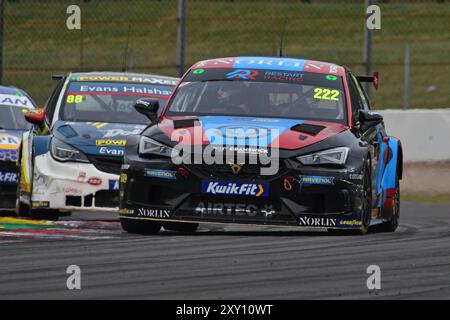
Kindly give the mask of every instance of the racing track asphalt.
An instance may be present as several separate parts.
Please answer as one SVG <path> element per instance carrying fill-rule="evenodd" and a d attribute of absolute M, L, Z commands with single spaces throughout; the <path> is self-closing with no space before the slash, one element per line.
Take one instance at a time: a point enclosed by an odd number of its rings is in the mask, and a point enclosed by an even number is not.
<path fill-rule="evenodd" d="M 375 233 L 364 236 L 337 236 L 324 233 L 262 228 L 229 227 L 214 230 L 204 228 L 195 235 L 181 235 L 166 231 L 157 236 L 129 236 L 121 232 L 117 223 L 113 224 L 117 238 L 90 240 L 47 239 L 22 242 L 0 243 L 0 299 L 109 299 L 113 298 L 124 299 L 312 299 L 370 298 L 450 299 L 450 205 L 422 205 L 403 202 L 401 226 L 395 233 Z M 81 266 L 82 290 L 66 290 L 66 267 L 75 264 Z M 370 265 L 378 265 L 381 269 L 381 290 L 371 291 L 366 288 L 366 268 Z M 88 219 L 104 219 L 104 215 L 78 214 L 65 220 Z"/>

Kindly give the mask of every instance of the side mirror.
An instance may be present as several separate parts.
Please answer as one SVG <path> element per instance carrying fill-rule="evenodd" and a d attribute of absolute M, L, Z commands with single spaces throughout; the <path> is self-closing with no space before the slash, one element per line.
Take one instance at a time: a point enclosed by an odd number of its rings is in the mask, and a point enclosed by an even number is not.
<path fill-rule="evenodd" d="M 375 112 L 363 110 L 360 110 L 358 116 L 361 125 L 361 129 L 364 131 L 372 127 L 374 127 L 383 122 L 383 118 L 381 114 Z"/>
<path fill-rule="evenodd" d="M 134 108 L 140 113 L 144 115 L 148 118 L 149 118 L 152 123 L 154 123 L 158 117 L 159 101 L 155 99 L 144 98 L 136 101 Z"/>
<path fill-rule="evenodd" d="M 34 125 L 42 126 L 44 124 L 45 118 L 45 112 L 44 108 L 41 108 L 37 109 L 31 110 L 24 114 L 25 120 L 30 123 Z"/>

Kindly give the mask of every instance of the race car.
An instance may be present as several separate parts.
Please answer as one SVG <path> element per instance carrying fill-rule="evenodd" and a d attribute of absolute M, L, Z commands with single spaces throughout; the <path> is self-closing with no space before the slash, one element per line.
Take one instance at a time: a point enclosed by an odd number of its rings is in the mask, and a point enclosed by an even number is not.
<path fill-rule="evenodd" d="M 19 170 L 17 164 L 19 157 L 19 149 L 22 133 L 31 127 L 24 119 L 23 114 L 36 108 L 36 104 L 28 94 L 20 89 L 13 87 L 0 86 L 0 210 L 14 210 L 15 206 L 18 172 Z"/>
<path fill-rule="evenodd" d="M 97 72 L 88 73 L 72 73 L 66 76 L 54 76 L 59 82 L 44 108 L 25 114 L 26 120 L 35 126 L 23 135 L 20 156 L 21 170 L 17 193 L 18 195 L 16 208 L 18 215 L 39 218 L 56 219 L 61 215 L 66 215 L 75 210 L 90 210 L 112 212 L 118 212 L 118 182 L 124 147 L 126 143 L 126 136 L 140 133 L 146 126 L 146 121 L 133 107 L 137 99 L 150 96 L 163 106 L 172 93 L 178 79 L 170 77 L 146 74 Z"/>
<path fill-rule="evenodd" d="M 161 228 L 186 232 L 194 232 L 200 223 L 303 227 L 347 233 L 365 234 L 374 225 L 378 230 L 395 231 L 399 222 L 400 194 L 399 181 L 402 177 L 403 157 L 401 142 L 386 133 L 382 115 L 373 111 L 367 95 L 361 84 L 367 82 L 378 86 L 378 73 L 371 76 L 356 76 L 346 67 L 327 62 L 280 57 L 233 57 L 201 61 L 192 66 L 183 77 L 166 106 L 161 106 L 157 100 L 145 99 L 138 100 L 134 107 L 152 122 L 141 134 L 128 136 L 120 180 L 120 221 L 124 231 L 153 234 L 159 232 Z"/>

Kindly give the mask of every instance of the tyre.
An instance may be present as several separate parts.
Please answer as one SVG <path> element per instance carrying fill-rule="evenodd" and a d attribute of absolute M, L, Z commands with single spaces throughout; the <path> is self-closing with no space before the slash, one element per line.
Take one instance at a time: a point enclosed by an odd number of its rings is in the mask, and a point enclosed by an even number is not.
<path fill-rule="evenodd" d="M 177 232 L 190 234 L 191 233 L 195 233 L 198 228 L 198 224 L 194 223 L 182 223 L 174 222 L 170 222 L 168 223 L 164 223 L 163 225 L 164 229 L 173 231 L 177 231 Z"/>
<path fill-rule="evenodd" d="M 398 175 L 396 175 L 395 182 L 395 191 L 394 195 L 392 199 L 392 215 L 390 220 L 379 225 L 377 230 L 381 232 L 395 232 L 399 224 L 400 212 L 400 188 Z"/>
<path fill-rule="evenodd" d="M 30 205 L 24 202 L 20 201 L 20 195 L 22 194 L 21 187 L 21 170 L 19 170 L 18 177 L 17 189 L 16 194 L 16 215 L 20 217 L 30 217 L 30 212 L 31 210 Z"/>
<path fill-rule="evenodd" d="M 363 206 L 362 213 L 357 212 L 361 215 L 361 228 L 356 230 L 334 229 L 328 229 L 329 234 L 342 235 L 364 235 L 368 233 L 370 227 L 372 210 L 372 187 L 370 170 L 367 166 L 364 171 L 363 186 Z"/>
<path fill-rule="evenodd" d="M 144 234 L 149 235 L 156 234 L 160 231 L 161 227 L 161 224 L 157 222 L 148 220 L 144 220 L 124 219 L 120 219 L 120 224 L 121 222 L 122 229 L 130 233 Z"/>

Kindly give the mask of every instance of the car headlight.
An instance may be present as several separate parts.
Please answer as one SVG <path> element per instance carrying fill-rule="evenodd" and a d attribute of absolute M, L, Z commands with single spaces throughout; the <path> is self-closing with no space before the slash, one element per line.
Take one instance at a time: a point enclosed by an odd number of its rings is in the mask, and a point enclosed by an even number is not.
<path fill-rule="evenodd" d="M 172 152 L 172 148 L 145 136 L 142 136 L 139 145 L 139 154 L 154 155 L 171 157 Z"/>
<path fill-rule="evenodd" d="M 349 148 L 345 147 L 338 147 L 340 148 L 335 148 L 323 151 L 302 156 L 296 158 L 304 165 L 315 165 L 328 164 L 345 165 L 349 152 Z"/>
<path fill-rule="evenodd" d="M 67 144 L 55 138 L 52 138 L 51 143 L 51 153 L 53 157 L 57 160 L 65 162 L 67 161 L 84 162 L 90 162 L 87 158 L 82 152 Z"/>

